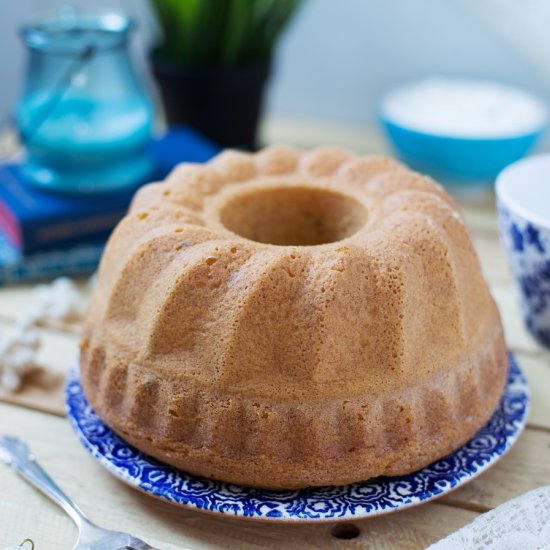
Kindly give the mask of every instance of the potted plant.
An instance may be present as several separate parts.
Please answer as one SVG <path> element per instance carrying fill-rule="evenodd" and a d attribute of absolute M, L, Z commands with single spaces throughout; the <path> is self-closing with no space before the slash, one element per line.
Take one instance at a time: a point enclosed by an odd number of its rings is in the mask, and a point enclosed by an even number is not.
<path fill-rule="evenodd" d="M 257 129 L 265 85 L 270 74 L 273 52 L 277 39 L 302 0 L 151 0 L 163 32 L 163 38 L 152 53 L 152 69 L 159 86 L 169 125 L 189 124 L 221 146 L 255 149 Z"/>

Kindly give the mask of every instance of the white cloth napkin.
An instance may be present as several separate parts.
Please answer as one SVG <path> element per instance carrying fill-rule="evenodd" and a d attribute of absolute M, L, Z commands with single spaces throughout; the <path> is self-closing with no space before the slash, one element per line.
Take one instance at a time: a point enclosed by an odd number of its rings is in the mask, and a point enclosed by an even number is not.
<path fill-rule="evenodd" d="M 427 550 L 550 550 L 550 485 L 546 485 L 519 496 L 478 517 L 471 523 L 431 546 Z"/>

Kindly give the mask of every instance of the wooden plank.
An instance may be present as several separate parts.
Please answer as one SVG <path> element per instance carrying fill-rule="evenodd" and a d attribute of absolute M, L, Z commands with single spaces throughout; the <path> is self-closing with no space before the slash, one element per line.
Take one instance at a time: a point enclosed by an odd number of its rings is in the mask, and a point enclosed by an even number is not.
<path fill-rule="evenodd" d="M 449 505 L 473 509 L 480 511 L 492 509 L 508 500 L 540 486 L 550 484 L 550 432 L 526 429 L 514 447 L 496 465 L 462 488 L 445 497 L 441 501 Z"/>
<path fill-rule="evenodd" d="M 358 549 L 399 550 L 406 549 L 410 550 L 423 549 L 474 520 L 478 513 L 436 504 L 430 504 L 394 515 L 355 522 L 351 524 L 359 529 L 359 535 L 351 540 L 338 539 L 332 533 L 335 528 L 334 524 L 314 525 L 270 525 L 233 519 L 223 519 L 183 510 L 161 503 L 152 504 L 151 499 L 136 493 L 127 500 L 138 500 L 138 507 L 129 511 L 111 510 L 101 524 L 134 533 L 163 550 L 209 549 L 246 550 L 262 549 L 315 550 L 326 548 L 343 549 L 354 548 Z M 53 505 L 46 501 L 33 505 L 0 500 L 0 548 L 31 538 L 35 543 L 37 550 L 69 550 L 73 548 L 77 532 L 70 519 Z M 107 508 L 119 498 L 112 498 L 103 504 Z M 117 485 L 116 491 L 132 491 Z"/>
<path fill-rule="evenodd" d="M 23 285 L 12 285 L 0 288 L 0 318 L 5 321 L 14 321 L 19 317 L 25 314 L 31 310 L 33 303 L 33 299 L 32 290 L 35 286 L 25 284 Z"/>
<path fill-rule="evenodd" d="M 274 119 L 267 118 L 260 130 L 262 143 L 269 144 L 282 143 L 305 149 L 327 146 L 331 146 L 336 144 L 357 154 L 389 154 L 387 144 L 380 133 L 359 127 L 352 128 L 348 125 L 339 126 L 333 123 L 329 125 L 310 120 L 285 119 L 278 117 Z"/>
<path fill-rule="evenodd" d="M 490 193 L 487 199 L 480 202 L 473 201 L 465 202 L 458 199 L 458 201 L 462 214 L 471 233 L 475 235 L 484 235 L 489 237 L 498 238 L 498 225 L 496 215 L 496 211 L 494 194 Z"/>
<path fill-rule="evenodd" d="M 531 393 L 531 409 L 528 421 L 529 426 L 550 431 L 550 353 L 530 355 L 524 353 L 518 352 L 516 356 L 526 376 Z"/>
<path fill-rule="evenodd" d="M 331 535 L 332 524 L 310 525 L 269 524 L 226 519 L 186 510 L 163 503 L 128 487 L 109 475 L 81 446 L 65 420 L 0 403 L 0 433 L 15 433 L 28 441 L 40 462 L 69 495 L 74 497 L 85 511 L 97 522 L 107 527 L 130 531 L 163 549 L 182 548 L 215 548 L 234 549 L 279 548 L 297 549 L 342 548 L 414 549 L 423 548 L 473 520 L 477 514 L 473 512 L 432 503 L 386 517 L 354 522 L 360 528 L 360 535 L 351 541 L 338 540 Z M 70 520 L 44 497 L 15 475 L 0 469 L 2 480 L 2 490 L 0 498 L 0 545 L 12 543 L 23 537 L 32 536 L 39 550 L 70 548 L 75 532 Z"/>
<path fill-rule="evenodd" d="M 23 386 L 16 392 L 10 393 L 0 389 L 0 401 L 7 402 L 53 414 L 64 416 L 64 405 L 63 388 L 67 371 L 71 367 L 78 355 L 78 347 L 79 337 L 75 334 L 40 328 L 42 343 L 37 359 L 39 364 L 42 368 L 26 377 Z M 0 331 L 8 331 L 13 328 L 8 324 L 0 322 Z"/>
<path fill-rule="evenodd" d="M 21 542 L 29 537 L 35 544 L 36 550 L 69 550 L 73 548 L 77 538 L 77 530 L 72 521 L 52 504 L 46 502 L 44 497 L 41 502 L 36 505 L 31 505 L 22 502 L 16 503 L 0 499 L 0 546 L 1 548 Z M 193 547 L 173 544 L 166 542 L 154 535 L 150 535 L 148 531 L 150 520 L 144 517 L 139 530 L 140 534 L 146 542 L 157 545 L 164 550 L 188 549 Z M 112 509 L 111 514 L 112 519 L 110 525 L 119 530 L 125 530 L 127 522 L 124 518 L 124 514 Z"/>
<path fill-rule="evenodd" d="M 490 284 L 491 292 L 499 308 L 504 327 L 507 344 L 513 351 L 521 351 L 533 353 L 541 353 L 544 351 L 531 336 L 525 327 L 522 314 L 519 305 L 519 298 L 514 287 L 510 285 L 503 285 L 498 283 Z"/>
<path fill-rule="evenodd" d="M 499 240 L 494 236 L 489 236 L 481 234 L 474 234 L 473 239 L 474 245 L 478 254 L 484 275 L 487 281 L 503 285 L 511 282 L 510 274 L 505 255 Z"/>

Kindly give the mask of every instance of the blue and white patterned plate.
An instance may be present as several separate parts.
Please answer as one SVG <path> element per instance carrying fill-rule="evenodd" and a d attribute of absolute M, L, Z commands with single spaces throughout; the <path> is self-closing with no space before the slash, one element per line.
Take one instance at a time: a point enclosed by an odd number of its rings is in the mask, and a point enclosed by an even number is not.
<path fill-rule="evenodd" d="M 486 426 L 464 446 L 453 454 L 435 462 L 420 471 L 404 476 L 385 478 L 339 487 L 312 488 L 293 491 L 270 491 L 248 488 L 196 477 L 161 463 L 130 446 L 106 427 L 88 404 L 79 381 L 78 368 L 74 368 L 69 375 L 66 390 L 67 415 L 81 442 L 108 471 L 134 487 L 168 502 L 196 510 L 257 520 L 302 522 L 347 520 L 375 516 L 397 511 L 437 498 L 468 482 L 491 466 L 511 448 L 525 425 L 529 406 L 529 391 L 524 377 L 514 357 L 510 353 L 508 380 L 500 405 Z"/>

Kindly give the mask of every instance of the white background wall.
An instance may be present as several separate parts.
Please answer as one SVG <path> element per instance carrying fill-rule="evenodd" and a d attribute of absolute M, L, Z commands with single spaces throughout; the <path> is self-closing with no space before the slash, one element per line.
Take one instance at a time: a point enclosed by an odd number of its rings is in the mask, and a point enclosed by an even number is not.
<path fill-rule="evenodd" d="M 280 45 L 276 73 L 270 92 L 268 106 L 269 112 L 279 115 L 330 120 L 358 126 L 366 125 L 373 120 L 377 100 L 386 89 L 400 82 L 431 74 L 485 77 L 521 86 L 546 99 L 550 99 L 550 89 L 534 68 L 497 34 L 487 28 L 464 8 L 459 0 L 308 0 L 292 24 Z M 42 9 L 63 0 L 0 0 L 0 119 L 9 114 L 15 100 L 23 68 L 24 51 L 17 36 L 17 26 L 32 17 L 37 8 Z M 102 0 L 102 5 L 109 4 L 142 13 L 142 0 Z"/>

